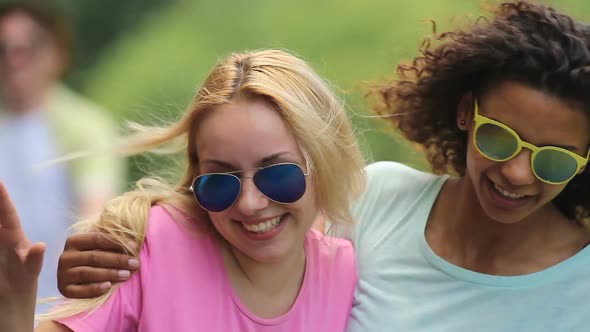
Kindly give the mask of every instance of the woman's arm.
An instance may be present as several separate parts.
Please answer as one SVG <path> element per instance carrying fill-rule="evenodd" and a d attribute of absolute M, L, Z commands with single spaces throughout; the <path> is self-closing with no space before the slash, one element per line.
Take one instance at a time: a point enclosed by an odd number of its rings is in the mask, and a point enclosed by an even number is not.
<path fill-rule="evenodd" d="M 73 235 L 68 238 L 63 252 L 60 256 L 57 275 L 58 279 L 58 288 L 64 297 L 81 299 L 96 297 L 105 293 L 114 283 L 127 280 L 132 273 L 136 272 L 139 267 L 139 260 L 124 253 L 124 248 L 99 233 L 82 233 Z M 323 233 L 325 229 L 325 219 L 319 215 L 312 226 Z"/>
<path fill-rule="evenodd" d="M 35 332 L 72 332 L 72 330 L 63 325 L 60 324 L 52 321 L 48 321 L 40 324 L 35 330 Z"/>

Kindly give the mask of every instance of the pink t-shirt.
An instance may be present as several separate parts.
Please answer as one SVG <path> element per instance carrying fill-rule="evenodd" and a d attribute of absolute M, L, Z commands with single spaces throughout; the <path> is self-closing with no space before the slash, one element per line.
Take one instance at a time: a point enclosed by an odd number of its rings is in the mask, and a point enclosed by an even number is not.
<path fill-rule="evenodd" d="M 258 317 L 245 308 L 233 290 L 225 270 L 219 241 L 213 233 L 205 233 L 192 230 L 188 219 L 177 221 L 161 206 L 151 208 L 146 239 L 140 254 L 142 268 L 115 291 L 105 304 L 89 315 L 82 314 L 59 321 L 74 331 L 126 331 L 171 332 L 193 331 L 222 332 L 277 331 L 336 332 L 345 330 L 352 305 L 357 278 L 354 251 L 351 243 L 345 240 L 326 237 L 314 230 L 309 231 L 305 240 L 306 268 L 301 289 L 291 309 L 281 316 L 269 319 Z M 174 210 L 174 216 L 181 215 Z"/>

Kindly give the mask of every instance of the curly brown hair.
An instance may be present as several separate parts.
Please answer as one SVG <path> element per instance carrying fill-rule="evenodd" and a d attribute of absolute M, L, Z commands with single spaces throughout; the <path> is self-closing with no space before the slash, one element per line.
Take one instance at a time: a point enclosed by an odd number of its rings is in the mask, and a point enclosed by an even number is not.
<path fill-rule="evenodd" d="M 462 97 L 469 93 L 479 97 L 500 81 L 513 80 L 558 97 L 582 105 L 584 112 L 590 115 L 590 27 L 552 8 L 529 1 L 504 2 L 494 10 L 492 19 L 481 17 L 468 28 L 441 33 L 425 39 L 420 48 L 420 54 L 409 63 L 400 64 L 397 68 L 398 79 L 379 87 L 375 92 L 381 101 L 376 108 L 379 113 L 387 116 L 406 138 L 424 147 L 428 159 L 435 173 L 453 173 L 464 176 L 466 165 L 467 134 L 456 127 L 457 109 Z M 568 218 L 582 221 L 590 210 L 590 171 L 586 170 L 572 180 L 553 202 Z"/>

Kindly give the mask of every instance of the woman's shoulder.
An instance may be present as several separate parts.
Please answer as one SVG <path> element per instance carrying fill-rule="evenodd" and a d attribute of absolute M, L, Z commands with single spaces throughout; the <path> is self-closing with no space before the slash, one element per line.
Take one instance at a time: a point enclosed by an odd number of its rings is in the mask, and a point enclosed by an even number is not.
<path fill-rule="evenodd" d="M 306 239 L 307 243 L 321 251 L 332 254 L 337 251 L 346 255 L 351 254 L 354 256 L 354 251 L 352 243 L 349 239 L 327 235 L 317 230 L 312 228 L 307 232 Z"/>
<path fill-rule="evenodd" d="M 386 201 L 411 199 L 421 193 L 427 186 L 440 177 L 431 173 L 424 172 L 400 163 L 388 161 L 380 161 L 366 166 L 366 171 L 368 180 L 366 189 L 361 200 L 368 200 L 377 203 L 382 200 Z"/>
<path fill-rule="evenodd" d="M 209 230 L 208 224 L 201 220 L 195 218 L 181 209 L 169 204 L 156 204 L 149 209 L 148 218 L 148 231 L 156 229 L 159 231 L 187 231 L 190 233 L 197 233 L 202 234 Z"/>
<path fill-rule="evenodd" d="M 146 237 L 148 238 L 155 237 L 159 237 L 173 233 L 177 233 L 179 231 L 178 226 L 176 220 L 179 217 L 174 218 L 171 212 L 172 208 L 167 206 L 159 205 L 155 205 L 150 208 L 148 216 L 147 228 Z"/>
<path fill-rule="evenodd" d="M 179 209 L 170 205 L 155 205 L 150 208 L 149 212 L 145 242 L 148 250 L 156 248 L 160 252 L 164 252 L 168 253 L 177 250 L 185 250 L 190 247 L 199 247 L 211 245 L 211 241 L 215 241 L 213 234 L 202 220 L 196 220 L 190 217 Z"/>
<path fill-rule="evenodd" d="M 409 215 L 414 211 L 421 211 L 426 208 L 431 208 L 426 205 L 431 204 L 431 196 L 437 194 L 436 189 L 446 177 L 424 172 L 399 163 L 391 162 L 378 162 L 367 166 L 368 183 L 365 192 L 352 208 L 352 212 L 357 221 L 357 225 L 355 229 L 353 238 L 356 246 L 361 242 L 361 238 L 374 240 L 394 233 L 401 225 L 409 222 L 413 217 Z M 424 195 L 430 191 L 431 195 Z"/>
<path fill-rule="evenodd" d="M 352 242 L 348 239 L 326 235 L 314 229 L 310 229 L 306 237 L 306 255 L 309 256 L 313 255 L 316 263 L 328 272 L 334 272 L 338 275 L 344 271 L 356 275 L 356 258 Z"/>
<path fill-rule="evenodd" d="M 401 163 L 390 161 L 380 161 L 367 165 L 365 168 L 369 182 L 385 184 L 395 184 L 399 186 L 403 186 L 416 185 L 416 183 L 422 183 L 430 181 L 437 176 L 436 175 L 422 171 Z"/>
<path fill-rule="evenodd" d="M 310 229 L 306 237 L 306 254 L 308 263 L 311 264 L 309 277 L 316 284 L 322 285 L 331 289 L 340 289 L 340 292 L 345 293 L 348 291 L 352 294 L 358 279 L 357 276 L 356 257 L 353 245 L 350 240 L 342 238 L 326 235 L 316 230 Z M 340 296 L 348 296 L 345 294 L 340 294 Z"/>

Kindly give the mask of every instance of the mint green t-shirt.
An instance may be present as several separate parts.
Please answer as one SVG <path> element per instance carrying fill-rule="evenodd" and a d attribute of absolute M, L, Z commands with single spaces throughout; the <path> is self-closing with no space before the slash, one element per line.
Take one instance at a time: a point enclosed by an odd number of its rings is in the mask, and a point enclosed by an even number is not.
<path fill-rule="evenodd" d="M 525 332 L 590 331 L 590 309 L 586 301 L 590 301 L 590 246 L 572 257 L 554 266 L 535 273 L 519 276 L 499 276 L 482 274 L 461 268 L 444 260 L 433 252 L 426 241 L 424 233 L 428 216 L 443 184 L 447 178 L 421 172 L 393 162 L 378 162 L 367 167 L 369 181 L 367 190 L 353 210 L 358 222 L 353 238 L 356 247 L 359 279 L 348 332 L 377 331 L 423 332 L 434 331 L 464 332 L 511 331 Z"/>

